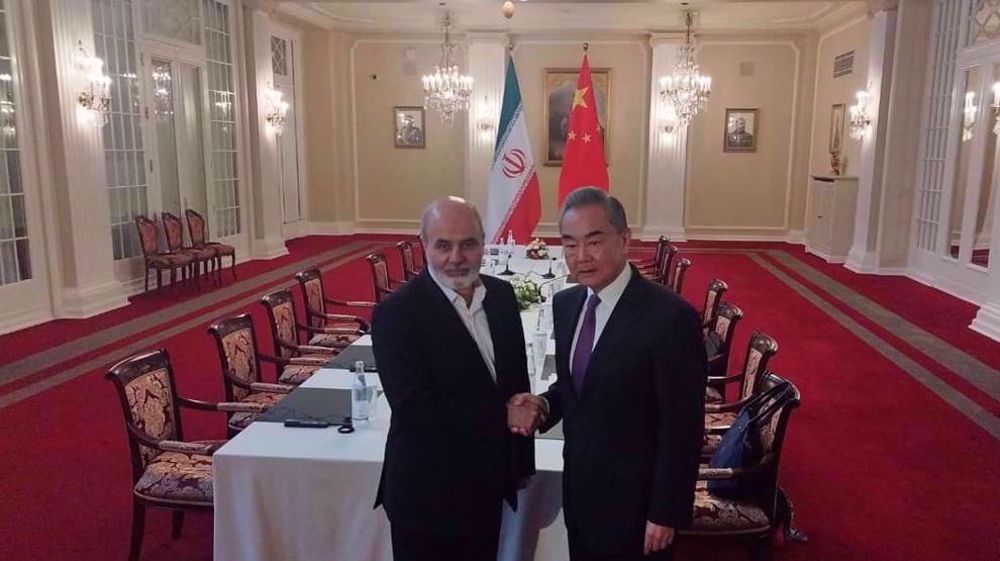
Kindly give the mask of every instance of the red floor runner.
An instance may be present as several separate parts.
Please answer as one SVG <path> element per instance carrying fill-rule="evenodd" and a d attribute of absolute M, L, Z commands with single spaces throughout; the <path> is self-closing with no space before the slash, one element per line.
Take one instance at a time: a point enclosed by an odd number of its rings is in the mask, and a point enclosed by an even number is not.
<path fill-rule="evenodd" d="M 738 328 L 733 365 L 741 363 L 748 334 L 758 328 L 778 338 L 781 348 L 771 366 L 795 381 L 803 392 L 803 406 L 793 414 L 781 470 L 782 483 L 796 503 L 799 526 L 810 534 L 810 542 L 778 548 L 775 559 L 810 561 L 994 560 L 1000 548 L 994 513 L 1000 498 L 1000 448 L 998 442 L 749 258 L 735 254 L 693 253 L 684 294 L 699 307 L 709 278 L 717 275 L 731 283 L 728 298 L 742 307 L 747 316 Z M 97 370 L 0 411 L 5 437 L 0 443 L 0 535 L 5 537 L 0 558 L 16 561 L 63 559 L 90 561 L 124 558 L 127 549 L 130 508 L 128 456 L 120 409 L 111 384 L 103 379 L 103 369 Z M 222 394 L 216 351 L 205 329 L 209 320 L 164 342 L 174 361 L 181 394 L 217 400 Z M 207 560 L 211 558 L 211 515 L 190 516 L 181 540 L 169 539 L 169 517 L 158 513 L 148 518 L 143 561 Z M 366 263 L 358 260 L 325 275 L 328 289 L 348 298 L 370 299 L 372 290 Z M 685 543 L 677 558 L 704 561 L 745 559 L 744 549 L 716 544 Z M 220 414 L 198 413 L 184 415 L 187 438 L 221 437 L 225 422 Z M 260 333 L 267 333 L 262 306 L 249 306 Z"/>

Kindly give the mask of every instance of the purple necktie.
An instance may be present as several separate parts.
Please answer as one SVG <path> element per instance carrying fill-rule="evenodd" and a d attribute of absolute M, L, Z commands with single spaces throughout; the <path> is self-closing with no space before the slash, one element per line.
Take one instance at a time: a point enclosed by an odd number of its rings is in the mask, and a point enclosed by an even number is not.
<path fill-rule="evenodd" d="M 596 293 L 589 297 L 584 315 L 583 322 L 578 335 L 576 347 L 572 359 L 571 375 L 577 395 L 581 393 L 590 359 L 593 351 L 596 328 L 596 307 L 601 302 Z"/>

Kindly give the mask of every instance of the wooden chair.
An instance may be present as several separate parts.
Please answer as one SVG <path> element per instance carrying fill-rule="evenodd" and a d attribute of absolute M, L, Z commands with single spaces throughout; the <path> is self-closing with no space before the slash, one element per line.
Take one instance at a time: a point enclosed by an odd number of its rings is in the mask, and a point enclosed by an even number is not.
<path fill-rule="evenodd" d="M 183 242 L 183 225 L 180 218 L 166 211 L 160 213 L 168 249 L 172 253 L 185 254 L 191 256 L 192 260 L 193 277 L 195 285 L 198 286 L 201 273 L 203 268 L 206 276 L 208 275 L 210 266 L 214 264 L 218 265 L 218 256 L 214 246 L 209 245 L 191 246 L 184 247 Z"/>
<path fill-rule="evenodd" d="M 388 266 L 385 256 L 382 252 L 375 252 L 365 257 L 371 269 L 375 302 L 379 303 L 387 296 L 393 293 L 395 289 L 401 282 L 392 278 L 389 273 Z"/>
<path fill-rule="evenodd" d="M 285 384 L 298 385 L 310 377 L 315 371 L 324 366 L 341 350 L 359 337 L 355 333 L 351 339 L 346 335 L 338 335 L 344 339 L 336 340 L 340 346 L 308 344 L 300 344 L 298 334 L 302 330 L 313 334 L 314 330 L 334 341 L 335 335 L 326 335 L 324 328 L 312 328 L 298 323 L 291 290 L 286 288 L 277 290 L 265 295 L 261 301 L 267 311 L 275 350 L 276 357 L 289 362 L 282 369 L 278 382 Z"/>
<path fill-rule="evenodd" d="M 265 410 L 281 400 L 283 396 L 292 390 L 295 386 L 278 383 L 262 383 L 261 370 L 261 361 L 267 362 L 275 365 L 279 378 L 283 373 L 283 369 L 294 361 L 260 352 L 256 345 L 256 335 L 253 321 L 249 314 L 244 313 L 217 321 L 207 329 L 216 342 L 221 365 L 226 401 L 231 402 L 258 403 L 263 405 Z M 227 424 L 230 435 L 234 435 L 245 428 L 258 417 L 259 413 L 238 412 L 229 415 Z"/>
<path fill-rule="evenodd" d="M 630 260 L 640 271 L 647 274 L 651 274 L 658 270 L 666 248 L 669 243 L 669 239 L 665 236 L 659 236 L 655 248 L 654 259 L 638 259 Z"/>
<path fill-rule="evenodd" d="M 132 356 L 111 367 L 105 376 L 115 385 L 124 416 L 132 469 L 132 492 L 133 506 L 129 560 L 136 561 L 140 555 L 147 507 L 172 510 L 172 537 L 177 538 L 181 534 L 185 511 L 209 511 L 213 509 L 212 455 L 224 441 L 210 440 L 184 441 L 180 411 L 181 406 L 199 410 L 253 413 L 263 410 L 263 405 L 250 403 L 216 403 L 184 398 L 177 395 L 173 372 L 168 353 L 161 349 Z"/>
<path fill-rule="evenodd" d="M 673 263 L 678 251 L 677 247 L 671 244 L 667 244 L 660 262 L 660 267 L 654 272 L 650 274 L 644 275 L 651 280 L 660 284 L 667 285 L 670 271 Z"/>
<path fill-rule="evenodd" d="M 399 249 L 405 282 L 417 277 L 420 273 L 420 271 L 415 265 L 412 243 L 404 240 L 397 243 L 396 246 Z"/>
<path fill-rule="evenodd" d="M 176 283 L 176 271 L 181 270 L 181 280 L 187 280 L 189 271 L 195 259 L 189 254 L 173 252 L 163 252 L 159 251 L 158 230 L 155 222 L 144 215 L 138 215 L 133 219 L 137 229 L 144 260 L 145 277 L 144 290 L 149 291 L 149 270 L 156 270 L 157 289 L 162 288 L 162 274 L 164 270 L 169 271 L 171 286 Z"/>
<path fill-rule="evenodd" d="M 326 296 L 323 283 L 322 274 L 319 269 L 314 268 L 301 271 L 295 275 L 303 294 L 307 323 L 314 328 L 334 327 L 344 329 L 349 329 L 363 333 L 368 333 L 370 329 L 369 323 L 364 319 L 356 315 L 331 313 L 327 312 L 327 305 L 346 308 L 359 308 L 370 309 L 375 307 L 376 303 L 368 301 L 348 301 L 331 298 Z"/>
<path fill-rule="evenodd" d="M 767 369 L 769 361 L 778 351 L 778 344 L 771 336 L 755 330 L 751 335 L 741 371 L 736 374 L 721 377 L 713 376 L 708 377 L 708 388 L 715 391 L 706 394 L 708 402 L 706 408 L 719 413 L 733 410 L 733 404 L 737 408 L 756 391 L 758 381 Z M 740 389 L 737 401 L 726 404 L 726 409 L 716 408 L 725 402 L 725 387 L 736 382 L 740 383 Z"/>
<path fill-rule="evenodd" d="M 233 279 L 237 278 L 235 266 L 235 247 L 217 242 L 208 241 L 207 225 L 204 219 L 199 213 L 189 208 L 185 210 L 185 217 L 187 221 L 190 239 L 193 247 L 201 247 L 210 246 L 216 253 L 216 270 L 219 274 L 221 280 L 222 257 L 228 256 L 232 259 L 230 268 Z"/>
<path fill-rule="evenodd" d="M 742 310 L 735 305 L 727 302 L 722 302 L 714 323 L 705 340 L 706 352 L 708 359 L 708 377 L 725 377 L 728 371 L 732 345 L 737 325 L 743 316 Z M 724 400 L 717 389 L 708 386 L 706 396 L 707 402 L 719 402 Z"/>
<path fill-rule="evenodd" d="M 701 316 L 703 328 L 707 337 L 707 331 L 714 321 L 718 311 L 723 295 L 728 289 L 728 285 L 720 279 L 715 278 L 710 281 L 707 288 L 705 301 Z"/>
<path fill-rule="evenodd" d="M 680 258 L 677 262 L 671 272 L 667 285 L 672 291 L 679 295 L 682 294 L 681 293 L 686 272 L 691 265 L 691 261 L 686 258 Z"/>
<path fill-rule="evenodd" d="M 784 439 L 791 413 L 801 402 L 801 395 L 793 384 L 791 393 L 783 399 L 773 398 L 779 407 L 769 421 L 753 427 L 752 435 L 762 446 L 763 458 L 754 465 L 742 468 L 700 468 L 696 488 L 693 519 L 690 529 L 680 531 L 680 535 L 716 540 L 721 538 L 739 540 L 749 544 L 749 556 L 752 561 L 769 561 L 772 556 L 772 537 L 779 528 L 783 528 L 786 540 L 805 541 L 805 536 L 794 529 L 794 509 L 786 494 L 778 485 L 779 468 Z M 707 487 L 708 480 L 741 480 L 752 484 L 755 491 L 741 501 L 712 494 Z M 762 380 L 762 387 L 772 387 L 787 381 L 776 374 L 768 373 Z"/>

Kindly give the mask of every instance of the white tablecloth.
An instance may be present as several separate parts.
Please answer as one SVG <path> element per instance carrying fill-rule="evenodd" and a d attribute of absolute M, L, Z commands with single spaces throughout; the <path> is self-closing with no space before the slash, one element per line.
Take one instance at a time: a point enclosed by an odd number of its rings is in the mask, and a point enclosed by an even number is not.
<path fill-rule="evenodd" d="M 379 400 L 376 419 L 351 434 L 339 434 L 335 428 L 318 429 L 288 428 L 279 423 L 254 422 L 214 454 L 214 561 L 392 561 L 390 531 L 385 511 L 372 509 L 382 462 L 388 426 L 389 407 L 383 395 Z M 515 513 L 505 506 L 499 560 L 508 561 L 548 560 L 559 561 L 569 558 L 561 515 L 562 440 L 535 439 L 537 476 L 519 494 L 519 510 Z M 314 388 L 350 388 L 350 374 L 344 370 L 322 369 L 302 385 Z M 548 271 L 547 263 L 513 258 L 510 267 L 518 273 L 533 270 L 540 274 Z M 537 311 L 522 312 L 527 339 L 536 326 Z M 552 382 L 533 379 L 535 392 Z M 365 337 L 355 344 L 370 345 L 370 338 Z M 554 353 L 554 343 L 549 339 L 548 354 Z"/>

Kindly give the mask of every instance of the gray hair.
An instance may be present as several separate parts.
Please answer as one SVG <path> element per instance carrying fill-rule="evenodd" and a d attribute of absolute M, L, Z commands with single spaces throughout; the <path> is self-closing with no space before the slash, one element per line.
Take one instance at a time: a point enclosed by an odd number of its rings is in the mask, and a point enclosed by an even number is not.
<path fill-rule="evenodd" d="M 427 227 L 430 221 L 438 219 L 443 212 L 449 208 L 462 208 L 472 214 L 479 229 L 479 236 L 481 240 L 485 238 L 485 232 L 483 227 L 482 220 L 476 207 L 461 197 L 455 196 L 448 196 L 433 201 L 424 208 L 421 217 L 419 236 L 424 242 L 428 242 L 426 234 Z"/>
<path fill-rule="evenodd" d="M 563 218 L 568 211 L 574 208 L 595 205 L 603 208 L 610 223 L 618 234 L 627 230 L 627 220 L 625 211 L 620 201 L 603 190 L 595 187 L 582 187 L 573 191 L 567 196 L 560 214 L 559 222 L 562 223 Z"/>

